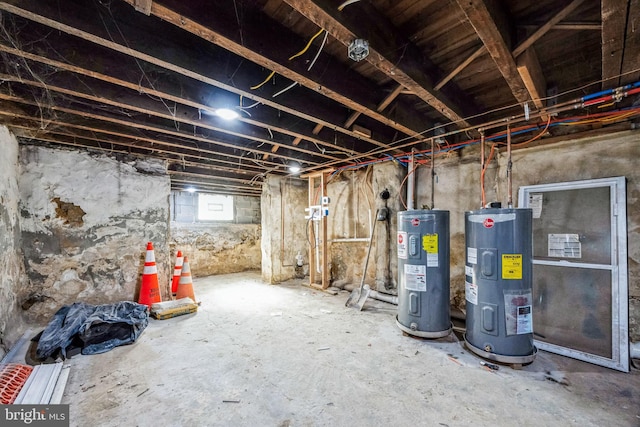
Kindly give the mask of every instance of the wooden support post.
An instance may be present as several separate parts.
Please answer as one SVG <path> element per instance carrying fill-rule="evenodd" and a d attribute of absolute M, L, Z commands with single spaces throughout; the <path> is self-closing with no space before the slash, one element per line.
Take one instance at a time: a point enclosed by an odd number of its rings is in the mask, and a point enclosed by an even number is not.
<path fill-rule="evenodd" d="M 323 214 L 323 207 L 322 200 L 327 194 L 326 189 L 328 177 L 333 170 L 333 168 L 300 176 L 308 179 L 308 202 L 310 210 L 308 214 L 312 217 L 308 221 L 309 235 L 314 237 L 310 239 L 309 250 L 309 270 L 310 282 L 309 286 L 321 290 L 326 290 L 330 285 L 328 241 L 327 216 Z M 314 213 L 319 216 L 319 219 L 314 219 Z M 317 230 L 315 225 L 318 224 Z"/>

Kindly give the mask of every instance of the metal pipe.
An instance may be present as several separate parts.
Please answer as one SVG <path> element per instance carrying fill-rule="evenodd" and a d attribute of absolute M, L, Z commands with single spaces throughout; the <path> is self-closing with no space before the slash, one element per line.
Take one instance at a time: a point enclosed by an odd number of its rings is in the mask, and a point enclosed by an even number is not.
<path fill-rule="evenodd" d="M 385 302 L 396 305 L 398 305 L 398 297 L 393 295 L 383 294 L 379 292 L 374 290 L 370 290 L 369 295 L 369 297 Z M 364 285 L 367 286 L 368 288 L 368 285 Z"/>
<path fill-rule="evenodd" d="M 321 221 L 321 218 L 317 220 L 312 220 L 312 225 L 314 228 L 315 243 L 316 259 L 316 272 L 320 274 L 322 273 L 321 269 L 320 260 L 320 244 L 319 231 L 320 233 L 319 226 L 319 221 Z M 319 211 L 319 215 L 321 215 L 321 211 Z"/>
<path fill-rule="evenodd" d="M 485 134 L 483 129 L 480 129 L 480 133 L 481 137 L 480 146 L 481 166 L 480 183 L 481 203 L 480 208 L 484 208 L 486 203 L 485 199 L 484 184 L 484 176 L 486 159 L 485 158 Z"/>
<path fill-rule="evenodd" d="M 377 222 L 378 221 L 374 221 L 370 239 L 369 238 L 369 242 L 366 256 L 363 270 L 361 282 L 360 287 L 360 292 L 361 296 L 364 286 L 368 286 L 363 282 L 365 282 L 368 264 L 374 237 L 375 226 Z M 378 209 L 377 208 L 376 213 L 376 219 L 380 210 Z"/>
<path fill-rule="evenodd" d="M 631 342 L 629 346 L 630 350 L 630 357 L 633 359 L 640 359 L 640 342 Z"/>
<path fill-rule="evenodd" d="M 414 210 L 414 202 L 415 180 L 414 174 L 415 162 L 415 150 L 416 149 L 412 148 L 411 158 L 409 162 L 407 184 L 407 210 Z"/>
<path fill-rule="evenodd" d="M 435 203 L 434 199 L 435 195 L 435 157 L 434 142 L 434 138 L 431 138 L 431 209 L 435 209 Z"/>
<path fill-rule="evenodd" d="M 512 193 L 512 168 L 511 145 L 511 137 L 510 126 L 511 125 L 507 124 L 507 156 L 508 160 L 507 165 L 507 194 L 508 198 L 507 203 L 508 208 L 513 208 Z"/>

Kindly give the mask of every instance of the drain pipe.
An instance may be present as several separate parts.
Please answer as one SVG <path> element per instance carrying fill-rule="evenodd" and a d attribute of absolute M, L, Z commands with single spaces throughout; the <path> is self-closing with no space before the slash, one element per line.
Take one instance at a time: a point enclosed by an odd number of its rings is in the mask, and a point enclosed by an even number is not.
<path fill-rule="evenodd" d="M 631 342 L 629 346 L 630 350 L 630 357 L 633 359 L 640 359 L 640 342 Z"/>
<path fill-rule="evenodd" d="M 512 165 L 511 142 L 511 135 L 510 126 L 508 123 L 507 128 L 507 159 L 508 157 L 507 164 L 507 188 L 508 198 L 507 202 L 508 208 L 513 208 L 512 185 Z"/>
<path fill-rule="evenodd" d="M 415 150 L 413 147 L 411 157 L 409 162 L 408 173 L 409 175 L 407 179 L 407 210 L 414 210 L 414 201 L 415 179 L 414 173 L 415 163 Z"/>
<path fill-rule="evenodd" d="M 369 286 L 365 284 L 364 287 L 365 290 L 369 290 L 369 297 L 378 300 L 392 304 L 397 305 L 398 305 L 398 297 L 393 295 L 385 294 L 379 292 L 375 290 L 371 290 Z"/>
<path fill-rule="evenodd" d="M 485 167 L 486 169 L 485 161 L 486 163 L 485 156 L 485 137 L 484 130 L 480 129 L 481 138 L 480 147 L 481 164 L 480 185 L 481 201 L 480 208 L 484 210 L 486 202 L 485 199 L 484 181 Z"/>
<path fill-rule="evenodd" d="M 434 138 L 432 138 L 431 141 L 431 210 L 435 209 L 435 180 L 436 176 L 435 169 L 435 163 Z"/>

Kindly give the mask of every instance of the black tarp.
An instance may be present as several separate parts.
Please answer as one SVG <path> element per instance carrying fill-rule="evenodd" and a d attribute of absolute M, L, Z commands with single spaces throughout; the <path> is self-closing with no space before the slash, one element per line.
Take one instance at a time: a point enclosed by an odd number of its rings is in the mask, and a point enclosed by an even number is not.
<path fill-rule="evenodd" d="M 54 355 L 59 350 L 62 357 L 66 358 L 67 349 L 74 343 L 78 343 L 82 349 L 81 354 L 97 354 L 106 352 L 117 346 L 134 343 L 148 324 L 148 306 L 128 301 L 123 301 L 116 303 L 96 306 L 80 302 L 67 306 L 63 306 L 53 317 L 43 332 L 39 340 L 35 356 L 43 360 Z"/>

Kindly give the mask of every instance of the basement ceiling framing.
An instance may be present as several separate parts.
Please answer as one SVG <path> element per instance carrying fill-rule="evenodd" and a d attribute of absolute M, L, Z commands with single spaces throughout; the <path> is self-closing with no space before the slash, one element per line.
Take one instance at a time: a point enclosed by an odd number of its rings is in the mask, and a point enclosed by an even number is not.
<path fill-rule="evenodd" d="M 363 165 L 401 156 L 412 149 L 426 150 L 435 136 L 446 142 L 441 151 L 478 137 L 478 130 L 497 131 L 508 123 L 538 127 L 569 115 L 585 116 L 630 107 L 638 95 L 589 108 L 580 102 L 583 96 L 637 82 L 640 77 L 640 42 L 635 29 L 640 25 L 640 4 L 630 0 L 503 1 L 487 0 L 363 0 L 352 2 L 325 0 L 226 0 L 222 1 L 138 0 L 9 0 L 0 2 L 0 56 L 0 122 L 9 126 L 20 141 L 109 152 L 129 156 L 155 157 L 167 161 L 173 190 L 196 186 L 203 191 L 259 196 L 265 174 L 289 175 L 288 166 L 298 162 L 306 172 Z M 347 57 L 347 48 L 354 39 L 367 39 L 370 54 L 358 63 Z M 227 106 L 239 112 L 239 119 L 227 122 L 212 113 Z M 568 131 L 547 126 L 542 139 L 556 140 Z M 590 130 L 593 126 L 572 127 L 571 133 Z"/>

